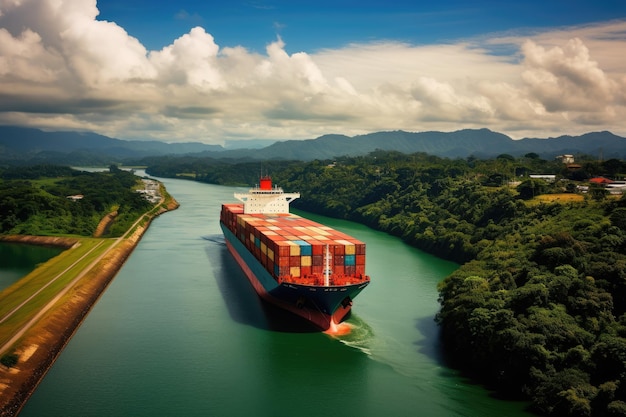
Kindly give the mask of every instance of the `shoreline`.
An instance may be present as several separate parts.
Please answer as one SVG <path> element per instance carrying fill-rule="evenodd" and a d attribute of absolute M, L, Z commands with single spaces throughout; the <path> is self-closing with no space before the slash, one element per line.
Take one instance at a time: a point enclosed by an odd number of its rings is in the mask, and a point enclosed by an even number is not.
<path fill-rule="evenodd" d="M 166 203 L 162 203 L 156 212 L 147 215 L 149 219 L 142 225 L 138 225 L 130 235 L 121 240 L 119 244 L 108 251 L 104 257 L 93 267 L 36 323 L 32 326 L 15 346 L 13 351 L 19 355 L 18 364 L 10 369 L 0 365 L 0 417 L 14 416 L 18 414 L 94 306 L 135 248 L 150 225 L 153 219 L 166 212 L 177 209 L 180 205 L 170 196 Z M 13 235 L 0 237 L 1 241 L 70 248 L 79 242 L 78 238 L 67 237 Z"/>

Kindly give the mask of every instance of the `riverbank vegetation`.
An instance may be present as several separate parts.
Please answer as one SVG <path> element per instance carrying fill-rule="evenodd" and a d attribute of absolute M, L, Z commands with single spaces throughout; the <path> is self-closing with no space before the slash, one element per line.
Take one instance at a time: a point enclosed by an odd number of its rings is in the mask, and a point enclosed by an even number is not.
<path fill-rule="evenodd" d="M 153 205 L 134 190 L 142 183 L 133 173 L 112 167 L 106 172 L 87 172 L 59 166 L 47 165 L 29 166 L 0 169 L 0 234 L 92 236 L 102 218 L 109 213 L 116 212 L 115 220 L 104 232 L 103 236 L 114 237 L 121 236 L 135 220 Z"/>
<path fill-rule="evenodd" d="M 540 159 L 533 153 L 517 159 L 506 154 L 492 160 L 463 159 L 449 160 L 422 154 L 407 155 L 380 151 L 363 157 L 341 158 L 333 161 L 283 162 L 270 169 L 274 182 L 285 189 L 302 193 L 292 205 L 303 210 L 360 222 L 402 238 L 409 244 L 463 265 L 439 285 L 441 309 L 436 318 L 450 362 L 506 397 L 527 399 L 536 413 L 553 416 L 626 416 L 626 198 L 610 195 L 606 189 L 588 180 L 601 174 L 614 179 L 626 173 L 624 162 L 613 159 L 602 162 L 578 156 L 576 166 Z M 196 180 L 222 184 L 256 184 L 261 170 L 258 163 L 231 165 L 198 159 L 167 159 L 148 168 L 149 173 L 192 173 Z M 541 179 L 529 174 L 542 174 Z"/>

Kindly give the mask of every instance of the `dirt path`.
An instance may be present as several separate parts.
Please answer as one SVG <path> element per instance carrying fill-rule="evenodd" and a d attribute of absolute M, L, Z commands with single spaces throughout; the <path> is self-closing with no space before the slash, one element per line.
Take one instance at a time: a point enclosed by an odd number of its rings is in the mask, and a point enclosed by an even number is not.
<path fill-rule="evenodd" d="M 114 211 L 104 216 L 97 226 L 95 231 L 93 235 L 95 237 L 100 237 L 107 231 L 110 226 L 114 221 L 118 214 L 118 211 Z"/>
<path fill-rule="evenodd" d="M 94 262 L 47 306 L 30 325 L 25 327 L 21 340 L 15 346 L 15 351 L 19 356 L 19 361 L 16 367 L 8 369 L 0 364 L 0 417 L 16 416 L 23 406 L 96 302 L 134 249 L 153 218 L 164 212 L 178 208 L 178 203 L 172 198 L 167 205 L 154 214 L 144 226 L 137 226 L 132 234 L 120 239 L 118 243 Z M 2 239 L 29 243 L 70 247 L 76 243 L 76 239 L 38 236 L 18 236 Z"/>

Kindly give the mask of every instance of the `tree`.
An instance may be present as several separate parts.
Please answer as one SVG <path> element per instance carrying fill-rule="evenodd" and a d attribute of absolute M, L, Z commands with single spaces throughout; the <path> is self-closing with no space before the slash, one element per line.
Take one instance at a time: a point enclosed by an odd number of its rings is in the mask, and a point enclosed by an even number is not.
<path fill-rule="evenodd" d="M 16 353 L 8 353 L 0 357 L 0 363 L 8 368 L 14 367 L 18 363 L 19 357 Z"/>
<path fill-rule="evenodd" d="M 544 193 L 547 188 L 547 184 L 544 180 L 530 178 L 524 181 L 520 184 L 516 188 L 521 198 L 526 200 L 531 199 L 535 197 Z"/>

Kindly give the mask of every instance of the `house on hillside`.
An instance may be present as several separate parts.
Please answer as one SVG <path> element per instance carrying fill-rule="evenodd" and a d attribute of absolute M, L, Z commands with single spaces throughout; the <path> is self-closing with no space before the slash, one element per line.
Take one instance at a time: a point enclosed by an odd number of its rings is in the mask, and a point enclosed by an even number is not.
<path fill-rule="evenodd" d="M 596 177 L 592 178 L 588 181 L 592 184 L 601 185 L 605 185 L 613 183 L 613 181 L 607 178 L 603 177 Z"/>
<path fill-rule="evenodd" d="M 595 184 L 603 187 L 612 195 L 622 195 L 626 190 L 626 181 L 615 181 L 608 179 L 604 177 L 595 177 L 589 180 L 590 184 Z"/>
<path fill-rule="evenodd" d="M 556 175 L 550 174 L 531 174 L 528 176 L 532 179 L 540 179 L 549 183 L 554 183 L 556 179 Z"/>
<path fill-rule="evenodd" d="M 560 155 L 555 157 L 556 160 L 560 160 L 563 164 L 572 164 L 575 162 L 574 159 L 574 155 L 564 154 L 566 155 Z"/>

